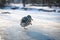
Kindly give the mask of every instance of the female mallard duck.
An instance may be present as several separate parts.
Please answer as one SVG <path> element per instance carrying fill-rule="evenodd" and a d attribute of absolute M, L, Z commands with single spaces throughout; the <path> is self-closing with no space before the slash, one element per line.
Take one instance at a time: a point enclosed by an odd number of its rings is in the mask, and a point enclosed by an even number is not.
<path fill-rule="evenodd" d="M 26 16 L 21 19 L 21 21 L 20 25 L 23 27 L 24 27 L 25 30 L 27 28 L 25 27 L 31 24 L 32 25 L 31 21 L 33 20 L 31 16 L 29 15 Z"/>

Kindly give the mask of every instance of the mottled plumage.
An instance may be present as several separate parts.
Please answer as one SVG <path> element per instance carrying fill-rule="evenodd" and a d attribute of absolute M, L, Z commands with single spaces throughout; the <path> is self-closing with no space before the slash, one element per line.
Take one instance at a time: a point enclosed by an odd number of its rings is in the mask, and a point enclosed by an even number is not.
<path fill-rule="evenodd" d="M 21 21 L 20 25 L 23 27 L 25 27 L 31 24 L 32 26 L 31 20 L 32 22 L 32 19 L 30 15 L 27 16 L 22 18 Z"/>

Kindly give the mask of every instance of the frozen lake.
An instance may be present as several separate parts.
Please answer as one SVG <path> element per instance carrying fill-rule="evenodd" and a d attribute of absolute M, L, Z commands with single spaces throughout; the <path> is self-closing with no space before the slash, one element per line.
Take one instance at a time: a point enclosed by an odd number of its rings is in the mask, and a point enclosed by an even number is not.
<path fill-rule="evenodd" d="M 31 11 L 19 10 L 12 10 L 0 9 L 0 36 L 0 40 L 60 40 L 60 13 L 54 12 L 47 12 L 33 11 L 35 10 Z M 32 24 L 32 25 L 27 26 L 28 29 L 27 30 L 23 29 L 20 25 L 20 21 L 22 17 L 26 16 L 27 15 L 31 15 L 33 19 Z M 2 14 L 1 12 L 8 12 L 11 14 Z"/>

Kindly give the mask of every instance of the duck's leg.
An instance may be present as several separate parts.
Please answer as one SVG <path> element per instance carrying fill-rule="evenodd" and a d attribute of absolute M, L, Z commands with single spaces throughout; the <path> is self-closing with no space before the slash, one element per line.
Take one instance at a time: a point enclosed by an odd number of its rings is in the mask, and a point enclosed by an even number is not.
<path fill-rule="evenodd" d="M 30 24 L 32 25 L 31 21 Z"/>
<path fill-rule="evenodd" d="M 24 29 L 27 29 L 25 26 Z"/>
<path fill-rule="evenodd" d="M 24 29 L 27 29 L 25 26 Z"/>

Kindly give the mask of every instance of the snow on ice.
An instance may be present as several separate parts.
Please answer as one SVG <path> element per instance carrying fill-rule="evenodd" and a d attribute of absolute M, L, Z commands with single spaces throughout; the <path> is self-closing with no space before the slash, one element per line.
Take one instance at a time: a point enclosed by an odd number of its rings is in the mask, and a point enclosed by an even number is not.
<path fill-rule="evenodd" d="M 19 9 L 16 10 L 8 9 L 5 8 L 5 9 L 0 9 L 0 40 L 60 40 L 60 13 L 57 12 L 43 12 L 43 11 L 37 11 L 37 10 L 23 10 L 19 8 Z M 27 30 L 24 29 L 20 26 L 20 21 L 22 17 L 27 16 L 27 15 L 31 15 L 33 19 L 33 21 L 32 21 L 32 25 L 27 26 L 28 29 Z M 35 7 L 34 6 L 29 8 L 36 8 L 36 9 L 39 9 L 39 7 Z M 49 8 L 48 7 L 44 7 L 44 9 L 49 9 L 49 10 L 52 10 Z M 8 12 L 7 14 L 5 14 L 1 12 Z M 17 6 L 21 7 L 18 4 Z M 42 7 L 40 7 L 42 9 Z M 9 14 L 8 13 L 9 13 Z"/>

